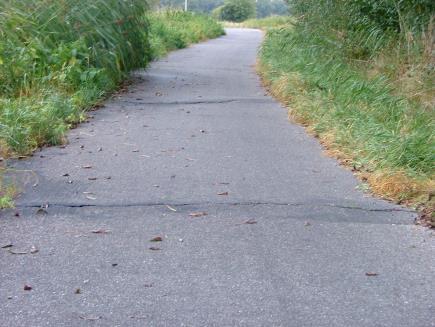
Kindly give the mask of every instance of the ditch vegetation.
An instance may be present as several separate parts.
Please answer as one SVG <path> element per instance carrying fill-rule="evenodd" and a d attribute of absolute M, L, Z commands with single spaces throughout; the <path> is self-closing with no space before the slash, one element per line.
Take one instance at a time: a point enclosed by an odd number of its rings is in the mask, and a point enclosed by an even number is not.
<path fill-rule="evenodd" d="M 366 1 L 311 1 L 289 1 L 296 19 L 283 25 L 281 19 L 258 20 L 249 22 L 249 26 L 265 28 L 267 32 L 260 54 L 258 69 L 266 85 L 274 95 L 288 106 L 290 119 L 305 126 L 309 132 L 318 137 L 328 153 L 352 169 L 372 192 L 385 198 L 420 209 L 424 223 L 435 226 L 434 207 L 434 165 L 435 161 L 434 118 L 435 93 L 434 88 L 435 69 L 434 46 L 434 3 L 429 1 L 388 2 Z"/>
<path fill-rule="evenodd" d="M 86 112 L 119 87 L 133 69 L 145 67 L 152 59 L 162 56 L 171 50 L 185 47 L 193 43 L 222 35 L 224 31 L 220 24 L 208 17 L 174 10 L 150 12 L 144 0 L 61 0 L 28 0 L 22 1 L 0 0 L 0 159 L 3 163 L 6 158 L 29 155 L 38 148 L 47 145 L 58 145 L 65 142 L 65 134 L 68 129 L 86 119 Z M 0 206 L 4 207 L 11 203 L 13 189 L 4 185 L 0 182 Z"/>

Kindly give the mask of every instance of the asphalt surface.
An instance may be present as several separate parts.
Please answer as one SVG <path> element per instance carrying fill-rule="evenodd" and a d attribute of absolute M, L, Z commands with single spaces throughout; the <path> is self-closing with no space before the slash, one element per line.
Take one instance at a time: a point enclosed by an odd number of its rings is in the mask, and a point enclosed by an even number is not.
<path fill-rule="evenodd" d="M 18 209 L 0 212 L 0 246 L 13 245 L 0 249 L 0 326 L 233 326 L 346 327 L 359 326 L 424 327 L 435 326 L 435 245 L 433 232 L 413 224 L 416 213 L 362 193 L 353 174 L 323 154 L 321 146 L 299 126 L 289 123 L 285 109 L 265 93 L 254 70 L 257 50 L 262 38 L 261 32 L 247 29 L 229 29 L 226 36 L 174 52 L 145 71 L 137 72 L 127 92 L 108 100 L 104 107 L 92 113 L 93 118 L 70 132 L 67 146 L 47 148 L 35 154 L 33 158 L 11 163 L 12 175 L 24 191 L 17 201 Z M 156 236 L 162 237 L 163 242 L 149 242 Z"/>

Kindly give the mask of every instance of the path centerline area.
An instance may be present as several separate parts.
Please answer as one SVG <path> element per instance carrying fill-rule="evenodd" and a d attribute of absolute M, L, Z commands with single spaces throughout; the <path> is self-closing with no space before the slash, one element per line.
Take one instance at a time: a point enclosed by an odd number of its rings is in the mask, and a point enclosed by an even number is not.
<path fill-rule="evenodd" d="M 0 256 L 0 326 L 185 326 L 362 326 L 421 327 L 434 326 L 435 253 L 434 238 L 430 231 L 414 225 L 415 212 L 362 193 L 353 174 L 323 154 L 321 146 L 299 126 L 289 123 L 285 108 L 266 94 L 255 71 L 256 54 L 262 39 L 262 32 L 250 29 L 228 29 L 226 36 L 177 51 L 132 76 L 134 81 L 127 91 L 108 100 L 100 110 L 91 113 L 92 118 L 69 133 L 67 146 L 46 148 L 36 153 L 33 158 L 12 163 L 15 179 L 25 188 L 17 201 L 17 210 L 3 210 L 0 221 Z M 23 291 L 24 284 L 32 287 L 30 291 Z"/>

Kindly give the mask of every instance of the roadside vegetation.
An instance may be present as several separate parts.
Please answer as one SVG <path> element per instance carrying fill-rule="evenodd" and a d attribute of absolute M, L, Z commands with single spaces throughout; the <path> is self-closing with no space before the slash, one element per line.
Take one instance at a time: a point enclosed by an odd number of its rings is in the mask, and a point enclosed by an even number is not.
<path fill-rule="evenodd" d="M 40 146 L 57 145 L 65 142 L 65 134 L 68 129 L 86 118 L 86 112 L 118 87 L 128 76 L 128 72 L 136 68 L 145 67 L 150 60 L 163 55 L 169 50 L 185 47 L 189 44 L 221 35 L 223 30 L 219 23 L 205 16 L 175 11 L 149 12 L 145 1 L 139 0 L 75 0 L 53 1 L 28 0 L 22 1 L 0 0 L 0 165 L 5 158 L 29 155 Z M 10 191 L 0 183 L 0 207 L 10 202 Z"/>
<path fill-rule="evenodd" d="M 269 29 L 260 53 L 259 70 L 265 83 L 274 95 L 288 105 L 290 118 L 302 124 L 324 144 L 329 153 L 351 168 L 363 181 L 367 182 L 373 192 L 386 198 L 421 208 L 428 221 L 435 225 L 433 213 L 435 146 L 434 106 L 435 102 L 434 79 L 434 2 L 423 0 L 395 1 L 363 1 L 289 0 L 291 12 L 298 17 L 293 23 L 273 29 Z M 264 27 L 260 22 L 254 27 Z"/>

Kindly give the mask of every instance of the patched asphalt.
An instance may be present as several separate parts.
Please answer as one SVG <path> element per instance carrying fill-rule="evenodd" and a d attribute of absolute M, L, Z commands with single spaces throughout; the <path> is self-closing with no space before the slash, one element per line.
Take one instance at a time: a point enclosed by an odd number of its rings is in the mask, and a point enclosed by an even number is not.
<path fill-rule="evenodd" d="M 111 98 L 99 110 L 91 112 L 92 118 L 69 133 L 67 146 L 42 149 L 31 158 L 10 163 L 11 174 L 23 191 L 17 200 L 17 210 L 4 210 L 0 215 L 0 246 L 13 245 L 0 249 L 0 326 L 216 326 L 363 327 L 367 326 L 416 327 L 435 326 L 435 251 L 434 232 L 415 225 L 416 212 L 367 195 L 353 174 L 324 154 L 317 140 L 306 134 L 303 128 L 288 121 L 286 109 L 266 94 L 255 71 L 256 54 L 262 39 L 261 31 L 246 29 L 228 29 L 226 36 L 171 53 L 168 57 L 152 64 L 147 70 L 136 72 L 127 91 Z M 162 237 L 163 242 L 150 242 L 156 236 Z"/>

